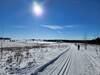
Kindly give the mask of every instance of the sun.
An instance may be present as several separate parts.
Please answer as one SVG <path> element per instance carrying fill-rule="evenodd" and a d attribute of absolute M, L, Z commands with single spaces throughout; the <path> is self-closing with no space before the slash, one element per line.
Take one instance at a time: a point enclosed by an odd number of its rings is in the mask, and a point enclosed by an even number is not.
<path fill-rule="evenodd" d="M 41 16 L 43 13 L 43 9 L 42 5 L 38 4 L 40 3 L 34 2 L 33 5 L 33 9 L 32 9 L 34 14 L 37 16 Z"/>

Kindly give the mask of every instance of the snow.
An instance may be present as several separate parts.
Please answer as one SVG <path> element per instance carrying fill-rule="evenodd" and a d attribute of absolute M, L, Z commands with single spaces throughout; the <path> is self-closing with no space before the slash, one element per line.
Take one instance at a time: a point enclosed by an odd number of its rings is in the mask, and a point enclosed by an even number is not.
<path fill-rule="evenodd" d="M 40 67 L 45 64 L 49 62 L 50 61 L 55 58 L 67 49 L 68 49 L 68 45 L 64 43 L 61 44 L 48 42 L 47 43 L 45 42 L 38 42 L 38 43 L 37 45 L 41 43 L 45 44 L 49 44 L 48 46 L 44 48 L 40 47 L 41 48 L 36 48 L 30 49 L 26 51 L 27 50 L 23 51 L 18 50 L 16 51 L 17 50 L 11 51 L 7 51 L 7 50 L 2 52 L 2 59 L 0 61 L 0 73 L 4 75 L 6 74 L 7 75 L 12 75 L 10 74 L 15 75 L 21 75 L 19 74 L 23 75 L 27 74 L 25 75 L 30 75 L 30 73 L 31 73 L 36 69 L 39 67 Z M 16 47 L 20 46 L 24 46 L 26 45 L 21 45 L 22 43 L 22 41 L 20 45 L 19 43 L 21 42 L 9 42 L 7 40 L 6 44 L 4 41 L 3 44 L 4 46 L 2 47 L 13 47 L 13 43 L 14 43 L 15 48 Z M 33 44 L 35 43 L 30 42 Z M 2 73 L 4 72 L 5 74 Z"/>
<path fill-rule="evenodd" d="M 25 40 L 21 40 L 23 41 L 18 40 L 14 42 L 2 40 L 0 40 L 0 49 L 2 45 L 3 49 L 5 47 L 18 47 L 31 46 L 36 46 L 38 44 L 51 44 L 55 42 L 50 42 L 40 41 L 36 40 L 38 41 Z"/>
<path fill-rule="evenodd" d="M 95 45 L 91 46 L 93 45 L 88 45 L 87 48 L 87 50 L 84 49 L 84 45 L 81 45 L 81 49 L 79 50 L 76 48 L 78 47 L 73 44 L 73 45 L 70 44 L 71 49 L 67 52 L 64 54 L 57 60 L 52 64 L 48 65 L 43 71 L 38 72 L 38 75 L 100 75 L 100 63 L 97 63 L 100 61 L 100 57 L 99 59 L 98 57 L 99 53 L 98 54 L 97 56 L 96 51 L 95 49 L 99 48 L 100 50 L 100 46 Z M 93 57 L 92 56 L 96 57 L 95 58 L 95 60 Z M 97 57 L 98 59 L 99 60 L 96 60 Z"/>
<path fill-rule="evenodd" d="M 30 46 L 42 44 L 46 44 L 46 47 L 42 48 L 41 46 L 37 48 L 33 48 L 28 50 L 19 51 L 21 50 L 7 51 L 7 50 L 2 52 L 0 55 L 0 58 L 2 54 L 2 57 L 0 61 L 0 75 L 37 75 L 35 74 L 40 75 L 100 75 L 100 46 L 98 45 L 87 45 L 87 49 L 86 50 L 84 44 L 80 44 L 80 50 L 77 49 L 77 45 L 73 43 L 59 43 L 53 42 L 35 41 L 26 41 L 28 42 L 22 41 L 11 42 L 9 41 L 3 41 L 3 46 L 1 47 L 17 47 Z"/>

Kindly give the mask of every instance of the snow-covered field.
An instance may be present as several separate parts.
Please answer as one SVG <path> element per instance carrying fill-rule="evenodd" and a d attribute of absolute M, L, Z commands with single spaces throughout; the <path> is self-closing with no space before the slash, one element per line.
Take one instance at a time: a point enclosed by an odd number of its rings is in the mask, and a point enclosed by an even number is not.
<path fill-rule="evenodd" d="M 39 41 L 24 41 L 26 40 L 21 41 L 17 41 L 13 42 L 9 41 L 0 40 L 0 49 L 2 45 L 2 47 L 18 47 L 31 46 L 36 46 L 38 44 L 49 44 L 53 42 L 49 42 Z"/>
<path fill-rule="evenodd" d="M 76 44 L 68 43 L 61 43 L 43 42 L 34 42 L 30 41 L 26 42 L 22 42 L 18 41 L 20 42 L 3 42 L 3 46 L 1 47 L 17 47 L 22 46 L 20 47 L 27 46 L 39 45 L 40 43 L 45 44 L 46 44 L 46 47 L 43 48 L 39 46 L 38 48 L 33 48 L 28 50 L 24 50 L 23 48 L 23 51 L 17 50 L 9 51 L 5 50 L 1 52 L 0 53 L 0 75 L 100 75 L 100 46 L 98 45 L 87 45 L 87 49 L 85 49 L 84 44 L 80 44 L 80 50 L 77 49 L 77 45 Z M 1 56 L 2 54 L 2 58 Z"/>
<path fill-rule="evenodd" d="M 34 48 L 27 50 L 24 51 L 23 49 L 23 51 L 17 50 L 10 51 L 4 50 L 0 53 L 0 75 L 29 75 L 35 71 L 36 69 L 49 62 L 58 56 L 69 48 L 68 44 L 62 43 L 62 44 L 47 42 L 47 43 L 45 42 L 38 42 L 39 43 L 35 42 L 28 42 L 28 46 L 36 44 L 34 45 L 38 45 L 39 44 L 42 43 L 47 45 L 48 44 L 48 46 L 44 48 L 38 47 L 40 48 Z M 27 43 L 17 42 L 12 42 L 6 41 L 8 42 L 3 42 L 2 48 L 3 46 L 3 48 L 8 47 L 14 47 L 25 46 L 26 44 Z M 2 54 L 2 59 L 1 57 Z"/>

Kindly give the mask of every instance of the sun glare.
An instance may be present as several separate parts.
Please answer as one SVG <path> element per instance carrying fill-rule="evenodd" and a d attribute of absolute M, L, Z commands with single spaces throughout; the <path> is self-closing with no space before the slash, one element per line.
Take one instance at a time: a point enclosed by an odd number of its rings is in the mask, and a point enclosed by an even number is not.
<path fill-rule="evenodd" d="M 35 15 L 40 16 L 43 14 L 43 8 L 42 7 L 39 3 L 35 2 L 33 4 L 33 11 Z"/>

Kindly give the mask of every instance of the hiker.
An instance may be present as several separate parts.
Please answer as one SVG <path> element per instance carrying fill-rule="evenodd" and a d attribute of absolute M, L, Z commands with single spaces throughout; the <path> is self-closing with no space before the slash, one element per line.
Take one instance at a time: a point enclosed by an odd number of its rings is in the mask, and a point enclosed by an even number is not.
<path fill-rule="evenodd" d="M 80 45 L 78 43 L 78 50 L 80 50 Z"/>

